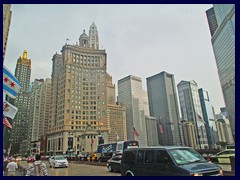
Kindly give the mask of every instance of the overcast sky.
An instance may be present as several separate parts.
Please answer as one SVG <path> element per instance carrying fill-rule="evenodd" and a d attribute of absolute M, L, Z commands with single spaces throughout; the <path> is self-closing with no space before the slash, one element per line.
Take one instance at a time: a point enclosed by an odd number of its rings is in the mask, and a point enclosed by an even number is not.
<path fill-rule="evenodd" d="M 139 5 L 135 4 L 107 5 L 102 4 L 92 5 L 80 4 L 70 5 L 66 4 L 58 5 L 56 4 L 38 5 L 17 4 L 12 6 L 12 18 L 5 60 L 5 65 L 14 74 L 17 58 L 23 55 L 24 50 L 28 50 L 28 58 L 32 60 L 32 69 L 31 80 L 51 77 L 52 62 L 52 58 L 55 53 L 61 53 L 62 46 L 66 43 L 68 37 L 68 44 L 76 44 L 84 29 L 88 35 L 90 25 L 94 22 L 98 30 L 100 48 L 106 49 L 107 55 L 107 71 L 113 78 L 113 83 L 117 85 L 117 81 L 129 75 L 134 75 L 140 77 L 143 82 L 143 89 L 146 90 L 146 78 L 164 71 L 174 74 L 176 85 L 182 80 L 188 81 L 193 80 L 197 82 L 199 88 L 202 88 L 209 92 L 211 102 L 215 109 L 216 113 L 219 113 L 219 108 L 225 106 L 218 76 L 215 60 L 211 43 L 211 39 L 205 11 L 213 6 L 210 4 L 191 5 L 185 4 L 179 5 L 165 4 Z"/>

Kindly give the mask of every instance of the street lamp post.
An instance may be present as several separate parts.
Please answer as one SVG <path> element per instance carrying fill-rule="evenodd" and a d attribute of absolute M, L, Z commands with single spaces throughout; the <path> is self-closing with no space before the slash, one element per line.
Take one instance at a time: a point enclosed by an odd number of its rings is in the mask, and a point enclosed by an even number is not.
<path fill-rule="evenodd" d="M 198 136 L 198 140 L 200 149 L 201 151 L 201 144 L 200 140 L 201 136 L 199 134 Z"/>

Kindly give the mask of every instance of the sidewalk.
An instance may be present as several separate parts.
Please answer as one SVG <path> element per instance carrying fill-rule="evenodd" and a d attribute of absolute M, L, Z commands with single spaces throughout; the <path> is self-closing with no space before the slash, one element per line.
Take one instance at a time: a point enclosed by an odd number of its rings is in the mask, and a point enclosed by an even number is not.
<path fill-rule="evenodd" d="M 16 171 L 16 175 L 14 176 L 23 176 L 22 172 L 18 171 Z M 7 172 L 5 170 L 4 175 L 5 176 L 7 176 Z"/>

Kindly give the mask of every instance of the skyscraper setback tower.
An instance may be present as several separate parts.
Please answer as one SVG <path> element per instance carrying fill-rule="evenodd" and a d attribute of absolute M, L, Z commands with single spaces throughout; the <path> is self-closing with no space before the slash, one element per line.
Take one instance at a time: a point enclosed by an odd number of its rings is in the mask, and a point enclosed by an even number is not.
<path fill-rule="evenodd" d="M 174 75 L 168 73 L 163 71 L 163 72 L 147 78 L 147 83 L 148 95 L 149 103 L 150 115 L 157 119 L 159 145 L 182 145 L 183 142 L 179 125 L 180 124 L 179 105 L 178 107 L 176 88 L 174 77 Z"/>
<path fill-rule="evenodd" d="M 107 104 L 106 81 L 106 51 L 98 49 L 98 34 L 96 25 L 93 23 L 90 27 L 90 36 L 87 35 L 84 30 L 79 39 L 79 45 L 73 45 L 65 44 L 62 49 L 62 54 L 55 54 L 52 60 L 53 64 L 52 73 L 52 95 L 51 116 L 49 125 L 48 146 L 48 153 L 57 154 L 55 153 L 62 154 L 67 151 L 71 151 L 77 154 L 82 151 L 88 152 L 95 151 L 97 147 L 99 135 L 106 134 L 108 130 L 107 117 Z"/>
<path fill-rule="evenodd" d="M 142 83 L 141 78 L 134 76 L 130 75 L 118 81 L 118 101 L 119 103 L 123 103 L 126 107 L 126 115 L 127 135 L 127 139 L 130 140 L 135 140 L 139 141 L 139 145 L 142 146 L 147 146 L 147 139 L 146 128 L 145 117 L 143 99 L 143 94 Z M 139 135 L 138 137 L 134 132 L 134 128 L 136 129 Z"/>
<path fill-rule="evenodd" d="M 15 100 L 9 98 L 9 102 L 13 103 L 18 109 L 18 111 L 13 121 L 12 120 L 13 126 L 13 128 L 11 134 L 12 145 L 12 149 L 11 153 L 13 154 L 15 153 L 19 153 L 20 149 L 20 145 L 24 140 L 29 139 L 29 144 L 30 142 L 29 135 L 28 131 L 32 128 L 29 128 L 30 120 L 30 114 L 29 116 L 30 108 L 30 97 L 29 88 L 31 72 L 31 59 L 28 59 L 27 55 L 27 51 L 25 50 L 22 57 L 21 56 L 18 58 L 15 70 L 15 76 L 19 81 L 21 83 L 22 87 Z"/>

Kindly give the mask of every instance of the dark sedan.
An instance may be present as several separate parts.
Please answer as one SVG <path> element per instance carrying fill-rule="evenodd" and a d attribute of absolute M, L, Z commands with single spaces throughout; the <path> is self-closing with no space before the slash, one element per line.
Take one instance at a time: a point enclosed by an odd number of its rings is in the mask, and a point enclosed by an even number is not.
<path fill-rule="evenodd" d="M 107 161 L 107 167 L 109 172 L 116 171 L 121 171 L 121 163 L 122 155 L 118 154 L 116 155 L 115 155 L 110 159 Z"/>

